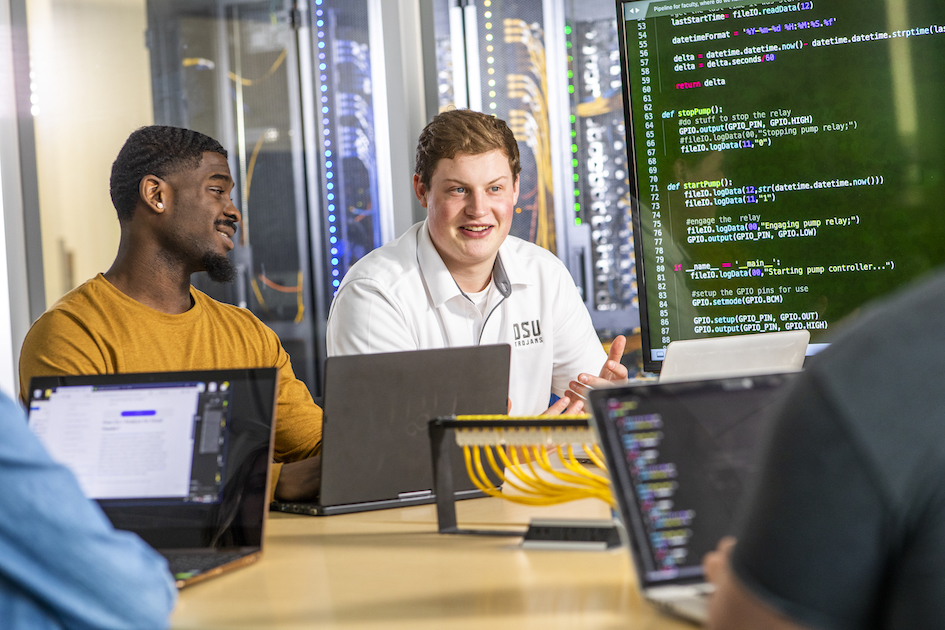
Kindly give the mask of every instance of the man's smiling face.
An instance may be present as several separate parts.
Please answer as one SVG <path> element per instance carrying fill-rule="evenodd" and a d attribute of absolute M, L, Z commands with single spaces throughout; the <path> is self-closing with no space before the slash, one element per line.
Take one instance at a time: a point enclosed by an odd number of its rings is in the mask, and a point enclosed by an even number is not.
<path fill-rule="evenodd" d="M 414 185 L 416 194 L 422 206 L 427 209 L 429 230 L 435 247 L 454 278 L 474 272 L 488 280 L 497 253 L 509 232 L 519 191 L 519 179 L 512 175 L 508 157 L 499 149 L 476 155 L 462 154 L 438 160 L 428 188 L 415 176 Z M 482 288 L 463 288 L 474 292 Z"/>
<path fill-rule="evenodd" d="M 229 197 L 234 185 L 226 159 L 220 154 L 213 152 L 204 152 L 199 167 L 194 170 L 185 170 L 167 177 L 174 191 L 173 205 L 169 208 L 173 213 L 167 241 L 168 254 L 175 255 L 197 270 L 206 270 L 212 279 L 218 281 L 230 281 L 233 275 L 232 265 L 225 255 L 234 248 L 234 238 L 241 215 Z"/>

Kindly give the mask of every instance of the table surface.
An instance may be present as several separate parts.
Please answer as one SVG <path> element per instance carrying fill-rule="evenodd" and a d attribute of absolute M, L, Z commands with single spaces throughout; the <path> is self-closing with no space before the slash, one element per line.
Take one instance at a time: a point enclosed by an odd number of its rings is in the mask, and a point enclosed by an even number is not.
<path fill-rule="evenodd" d="M 640 597 L 626 547 L 605 551 L 522 550 L 519 537 L 438 535 L 434 505 L 421 506 L 326 517 L 314 517 L 273 513 L 268 522 L 263 557 L 257 563 L 182 590 L 171 624 L 174 629 L 255 628 L 287 629 L 306 628 L 477 628 L 600 628 L 634 630 L 692 630 L 692 625 L 663 615 Z M 531 518 L 607 518 L 610 512 L 602 502 L 590 499 L 552 507 L 528 507 L 490 498 L 457 502 L 459 527 L 524 528 Z"/>

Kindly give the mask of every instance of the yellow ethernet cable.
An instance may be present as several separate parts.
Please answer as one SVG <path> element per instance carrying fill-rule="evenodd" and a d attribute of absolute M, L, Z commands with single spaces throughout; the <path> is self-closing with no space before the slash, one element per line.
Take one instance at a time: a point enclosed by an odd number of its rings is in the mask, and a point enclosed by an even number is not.
<path fill-rule="evenodd" d="M 455 430 L 456 442 L 462 446 L 467 472 L 475 487 L 487 495 L 526 505 L 550 505 L 587 498 L 598 499 L 615 506 L 608 477 L 588 469 L 575 455 L 574 445 L 580 444 L 588 459 L 600 469 L 607 472 L 594 431 L 587 423 L 588 416 L 520 417 L 494 416 L 458 416 Z M 494 479 L 498 479 L 506 489 L 504 493 L 494 487 Z M 552 452 L 561 461 L 560 467 L 551 460 Z M 495 476 L 490 479 L 486 468 Z"/>

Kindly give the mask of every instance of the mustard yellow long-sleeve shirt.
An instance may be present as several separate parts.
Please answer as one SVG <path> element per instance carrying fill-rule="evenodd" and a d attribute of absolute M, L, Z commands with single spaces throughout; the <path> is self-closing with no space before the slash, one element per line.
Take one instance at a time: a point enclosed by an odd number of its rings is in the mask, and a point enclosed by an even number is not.
<path fill-rule="evenodd" d="M 289 357 L 275 333 L 247 310 L 219 302 L 192 287 L 193 307 L 185 313 L 172 315 L 154 310 L 123 294 L 99 274 L 63 297 L 33 324 L 24 341 L 19 366 L 21 400 L 27 401 L 31 376 L 44 376 L 267 367 L 276 367 L 280 371 L 274 454 L 276 462 L 292 462 L 307 458 L 320 451 L 322 412 L 314 403 L 306 386 L 295 377 Z"/>

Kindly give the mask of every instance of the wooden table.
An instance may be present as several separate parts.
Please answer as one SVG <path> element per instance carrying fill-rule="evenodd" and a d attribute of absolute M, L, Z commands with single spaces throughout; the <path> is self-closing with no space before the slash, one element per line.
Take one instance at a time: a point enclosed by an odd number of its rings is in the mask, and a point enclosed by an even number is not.
<path fill-rule="evenodd" d="M 171 623 L 175 629 L 256 628 L 378 628 L 443 629 L 549 628 L 650 630 L 693 629 L 689 624 L 663 616 L 639 596 L 627 548 L 604 551 L 522 550 L 519 537 L 438 535 L 434 505 L 325 517 L 271 514 L 262 559 L 259 563 L 183 590 Z M 525 527 L 532 516 L 555 518 L 607 518 L 606 505 L 593 499 L 545 508 L 524 507 L 497 499 L 476 499 L 457 503 L 460 527 Z"/>

